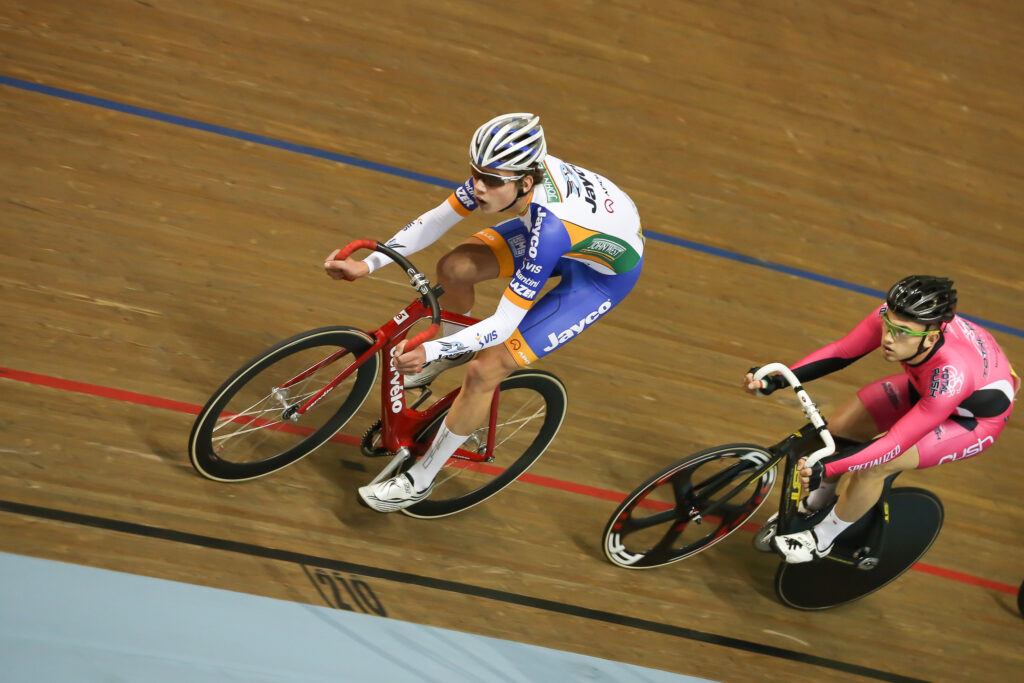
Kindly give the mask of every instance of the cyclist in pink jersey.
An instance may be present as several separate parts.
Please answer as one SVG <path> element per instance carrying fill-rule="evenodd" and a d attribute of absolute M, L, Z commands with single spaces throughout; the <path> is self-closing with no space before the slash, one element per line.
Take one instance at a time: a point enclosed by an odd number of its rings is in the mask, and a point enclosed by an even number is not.
<path fill-rule="evenodd" d="M 439 260 L 436 280 L 446 290 L 440 302 L 446 310 L 468 315 L 475 302 L 474 284 L 498 277 L 512 278 L 493 315 L 465 329 L 445 322 L 441 337 L 404 354 L 404 341 L 397 346 L 396 368 L 405 375 L 405 387 L 426 386 L 443 370 L 469 361 L 462 388 L 426 453 L 406 473 L 359 489 L 360 498 L 371 508 L 383 512 L 402 509 L 429 496 L 437 473 L 468 436 L 486 420 L 494 390 L 508 374 L 573 341 L 631 292 L 642 270 L 644 242 L 639 215 L 630 197 L 607 178 L 548 154 L 543 130 L 534 114 L 516 113 L 499 116 L 479 127 L 470 142 L 471 177 L 438 206 L 418 217 L 386 243 L 406 256 L 428 246 L 470 213 L 508 214 L 508 219 L 467 239 Z M 391 262 L 376 251 L 364 260 L 336 260 L 337 250 L 326 259 L 325 268 L 331 278 L 353 280 Z M 541 291 L 553 277 L 558 283 L 542 295 Z"/>
<path fill-rule="evenodd" d="M 842 369 L 880 346 L 885 361 L 901 363 L 904 372 L 877 381 L 862 389 L 836 411 L 829 424 L 833 435 L 856 442 L 809 468 L 800 463 L 802 483 L 811 492 L 800 503 L 800 513 L 811 514 L 832 503 L 840 476 L 852 475 L 846 490 L 826 517 L 812 529 L 773 538 L 774 548 L 790 563 L 808 562 L 828 554 L 837 535 L 865 514 L 880 497 L 885 477 L 900 471 L 925 468 L 973 457 L 993 445 L 1009 418 L 1020 381 L 990 332 L 956 314 L 956 293 L 950 279 L 915 275 L 897 282 L 887 293 L 886 302 L 870 313 L 849 334 L 800 360 L 791 368 L 802 383 Z M 772 376 L 761 393 L 768 393 L 787 384 L 780 376 Z M 752 393 L 757 389 L 752 373 L 746 375 L 743 386 Z"/>

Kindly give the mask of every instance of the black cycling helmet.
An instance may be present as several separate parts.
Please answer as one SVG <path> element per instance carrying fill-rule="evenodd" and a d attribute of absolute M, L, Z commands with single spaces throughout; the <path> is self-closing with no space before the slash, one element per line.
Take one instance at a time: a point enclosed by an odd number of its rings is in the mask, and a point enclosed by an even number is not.
<path fill-rule="evenodd" d="M 940 324 L 952 320 L 956 312 L 957 296 L 951 279 L 925 275 L 912 275 L 901 280 L 891 287 L 886 298 L 888 309 L 897 314 L 924 324 Z"/>

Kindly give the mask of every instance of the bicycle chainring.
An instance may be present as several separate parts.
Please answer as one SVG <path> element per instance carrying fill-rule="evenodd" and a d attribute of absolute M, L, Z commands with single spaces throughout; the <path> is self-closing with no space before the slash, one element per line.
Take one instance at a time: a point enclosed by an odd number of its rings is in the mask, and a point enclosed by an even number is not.
<path fill-rule="evenodd" d="M 370 426 L 364 434 L 361 441 L 360 446 L 362 454 L 367 457 L 379 457 L 395 455 L 382 446 L 374 445 L 379 439 L 382 428 L 382 421 L 379 419 Z"/>

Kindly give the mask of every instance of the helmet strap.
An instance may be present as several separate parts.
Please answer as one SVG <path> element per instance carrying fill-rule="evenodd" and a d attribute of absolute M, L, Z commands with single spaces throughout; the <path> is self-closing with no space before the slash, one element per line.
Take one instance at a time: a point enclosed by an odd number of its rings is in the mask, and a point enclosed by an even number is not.
<path fill-rule="evenodd" d="M 915 353 L 914 358 L 916 358 L 926 351 L 924 348 L 924 342 L 929 336 L 921 336 L 918 347 Z M 929 330 L 929 332 L 936 331 L 941 335 L 942 331 L 941 326 L 936 330 Z M 934 350 L 934 343 L 932 347 Z"/>
<path fill-rule="evenodd" d="M 513 207 L 518 201 L 528 194 L 528 191 L 520 184 L 518 191 L 515 197 L 510 204 L 505 207 L 500 211 L 502 212 L 506 211 Z"/>
<path fill-rule="evenodd" d="M 525 194 L 520 190 L 516 197 L 512 201 L 512 202 L 499 211 L 503 212 L 508 210 L 512 208 Z"/>
<path fill-rule="evenodd" d="M 923 335 L 920 340 L 919 345 L 916 352 L 914 357 L 918 356 L 924 352 L 924 348 L 923 346 L 924 342 L 927 337 Z"/>

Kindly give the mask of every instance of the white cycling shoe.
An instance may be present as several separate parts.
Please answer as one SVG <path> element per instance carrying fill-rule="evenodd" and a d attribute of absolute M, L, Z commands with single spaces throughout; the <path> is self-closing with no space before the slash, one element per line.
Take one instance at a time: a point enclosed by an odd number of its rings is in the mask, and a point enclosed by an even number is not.
<path fill-rule="evenodd" d="M 778 512 L 774 512 L 764 523 L 754 537 L 753 542 L 755 549 L 762 552 L 774 552 L 773 540 L 777 531 L 777 524 Z M 808 497 L 806 496 L 799 501 L 797 511 L 798 515 L 805 518 L 818 513 L 821 509 L 812 509 L 807 506 Z M 829 503 L 830 506 L 836 501 L 835 497 Z"/>
<path fill-rule="evenodd" d="M 780 554 L 788 564 L 806 563 L 828 556 L 834 546 L 831 544 L 823 550 L 818 548 L 817 537 L 813 529 L 780 536 L 775 536 L 771 539 L 771 543 L 776 552 Z"/>
<path fill-rule="evenodd" d="M 374 484 L 363 486 L 358 489 L 358 494 L 368 507 L 379 512 L 389 512 L 401 510 L 425 499 L 432 493 L 433 483 L 420 493 L 416 490 L 413 480 L 407 473 L 403 473 L 387 480 Z"/>
<path fill-rule="evenodd" d="M 447 370 L 460 365 L 467 363 L 475 357 L 475 351 L 466 351 L 455 356 L 444 358 L 440 358 L 425 364 L 422 370 L 418 373 L 405 376 L 404 381 L 404 388 L 408 389 L 413 388 L 421 387 L 431 383 L 438 375 Z"/>

